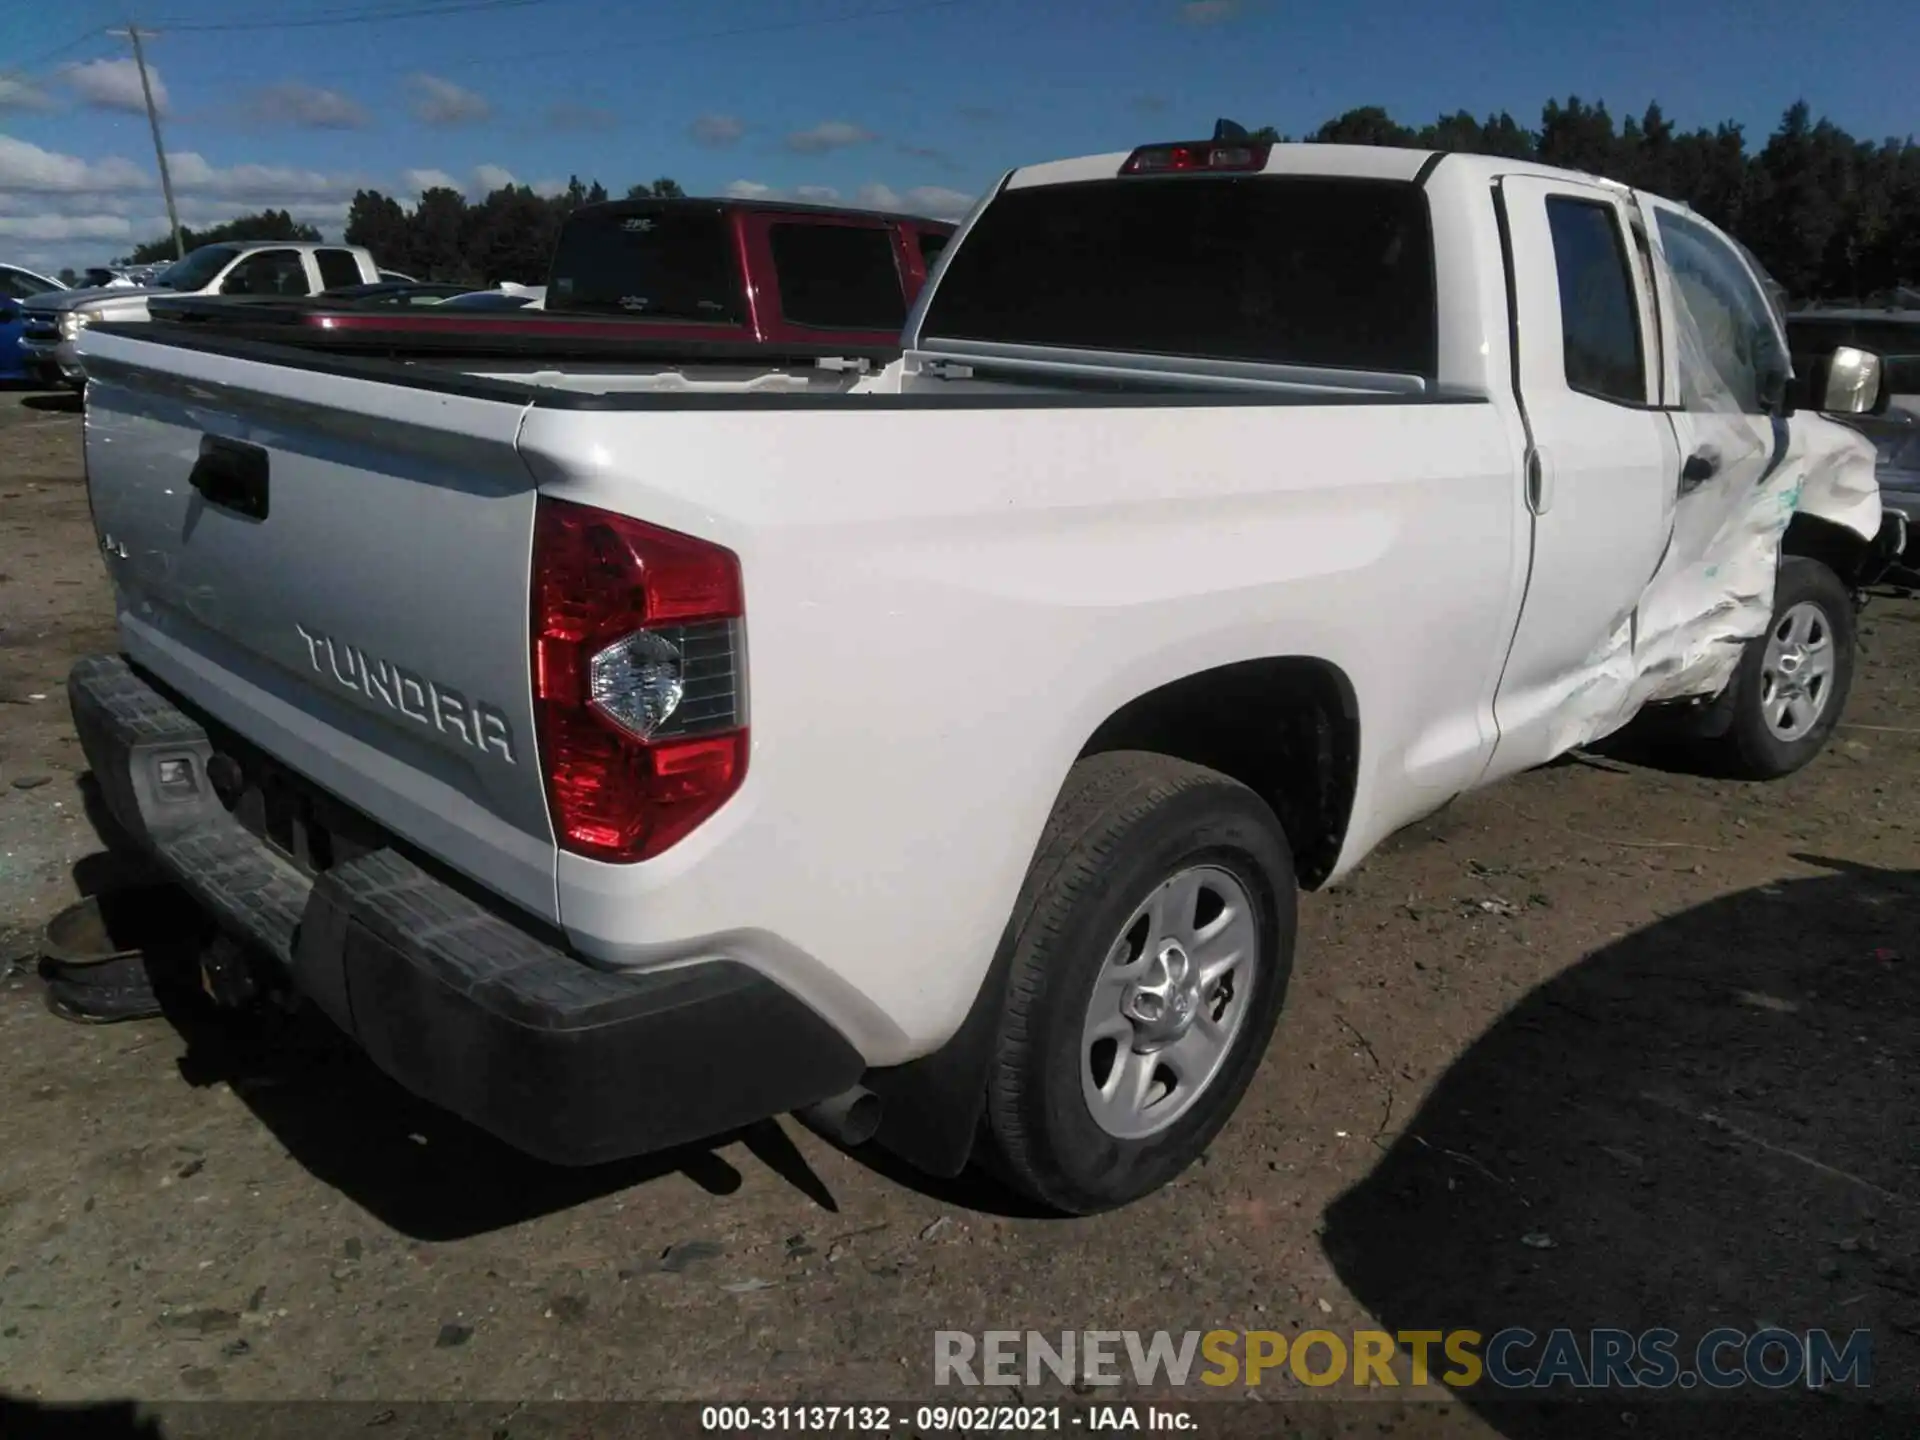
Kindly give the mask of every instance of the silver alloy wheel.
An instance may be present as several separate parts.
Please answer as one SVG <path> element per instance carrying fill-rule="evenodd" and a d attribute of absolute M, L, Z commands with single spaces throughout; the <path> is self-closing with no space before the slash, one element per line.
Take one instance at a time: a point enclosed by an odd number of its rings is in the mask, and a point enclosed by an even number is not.
<path fill-rule="evenodd" d="M 1109 949 L 1088 1004 L 1079 1054 L 1083 1094 L 1095 1124 L 1116 1139 L 1139 1140 L 1160 1132 L 1184 1116 L 1224 1067 L 1252 1002 L 1261 938 L 1252 902 L 1241 882 L 1220 867 L 1198 866 L 1183 869 L 1158 885 L 1132 914 Z"/>
<path fill-rule="evenodd" d="M 1763 658 L 1760 701 L 1764 721 L 1775 738 L 1788 742 L 1798 741 L 1811 731 L 1825 709 L 1831 691 L 1835 660 L 1833 631 L 1825 610 L 1815 602 L 1803 601 L 1790 607 L 1774 624 Z"/>

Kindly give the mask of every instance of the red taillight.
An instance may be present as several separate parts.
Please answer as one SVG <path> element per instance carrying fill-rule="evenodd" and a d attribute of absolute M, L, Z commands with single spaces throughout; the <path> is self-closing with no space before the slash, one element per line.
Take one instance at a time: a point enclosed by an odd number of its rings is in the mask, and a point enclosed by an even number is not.
<path fill-rule="evenodd" d="M 706 820 L 738 789 L 747 768 L 748 748 L 742 667 L 743 596 L 737 557 L 722 547 L 599 509 L 543 498 L 537 508 L 532 581 L 532 669 L 541 755 L 558 843 L 565 849 L 599 859 L 631 863 L 660 854 Z"/>
<path fill-rule="evenodd" d="M 1266 169 L 1272 147 L 1267 142 L 1217 142 L 1211 141 L 1146 146 L 1135 150 L 1121 167 L 1121 175 L 1142 175 L 1199 172 L 1256 172 Z"/>

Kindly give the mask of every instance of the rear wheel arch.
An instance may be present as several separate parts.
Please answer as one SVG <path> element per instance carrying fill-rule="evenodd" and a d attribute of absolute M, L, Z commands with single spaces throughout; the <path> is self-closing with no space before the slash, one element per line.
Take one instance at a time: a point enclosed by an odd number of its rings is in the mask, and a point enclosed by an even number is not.
<path fill-rule="evenodd" d="M 1319 658 L 1291 656 L 1245 661 L 1197 672 L 1133 697 L 1097 725 L 1075 758 L 1075 764 L 1119 751 L 1148 752 L 1204 767 L 1247 786 L 1272 809 L 1293 855 L 1296 879 L 1304 889 L 1323 883 L 1338 860 L 1350 820 L 1358 774 L 1360 719 L 1354 690 L 1343 670 Z M 865 1082 L 884 1102 L 878 1142 L 925 1172 L 951 1176 L 963 1169 L 971 1156 L 984 1106 L 986 1079 L 1005 1003 L 1015 937 L 1023 917 L 1016 907 L 966 1018 L 942 1048 L 906 1064 L 868 1073 Z M 1030 863 L 1038 863 L 1056 824 L 1051 818 Z M 1062 776 L 1060 795 L 1065 797 L 1074 777 Z"/>
<path fill-rule="evenodd" d="M 1234 663 L 1184 676 L 1128 701 L 1099 725 L 1078 758 L 1119 750 L 1150 751 L 1201 765 L 1245 784 L 1272 807 L 1293 849 L 1300 883 L 1309 889 L 1323 882 L 1336 864 L 1350 821 L 1358 773 L 1360 717 L 1353 685 L 1337 665 L 1312 657 L 1274 657 Z"/>

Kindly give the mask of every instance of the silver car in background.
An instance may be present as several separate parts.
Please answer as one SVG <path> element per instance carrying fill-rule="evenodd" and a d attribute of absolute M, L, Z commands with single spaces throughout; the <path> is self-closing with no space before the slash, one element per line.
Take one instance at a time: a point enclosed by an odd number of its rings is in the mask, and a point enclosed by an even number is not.
<path fill-rule="evenodd" d="M 1834 415 L 1872 440 L 1877 452 L 1876 474 L 1884 508 L 1905 515 L 1909 539 L 1890 579 L 1907 586 L 1920 586 L 1920 307 L 1806 309 L 1788 316 L 1787 329 L 1797 375 L 1809 376 L 1812 357 L 1830 355 L 1838 346 L 1851 346 L 1878 357 L 1884 404 L 1876 407 L 1877 413 Z M 1808 397 L 1809 403 L 1820 406 L 1819 397 Z"/>

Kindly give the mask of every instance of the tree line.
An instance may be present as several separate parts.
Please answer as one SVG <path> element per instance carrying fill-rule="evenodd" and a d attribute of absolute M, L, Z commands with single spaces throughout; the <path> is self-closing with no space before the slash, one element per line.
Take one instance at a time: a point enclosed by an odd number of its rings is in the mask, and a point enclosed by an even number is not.
<path fill-rule="evenodd" d="M 561 222 L 580 206 L 610 199 L 608 190 L 598 181 L 583 183 L 575 176 L 561 193 L 544 198 L 525 186 L 502 187 L 474 203 L 453 188 L 430 188 L 409 208 L 385 193 L 362 189 L 353 198 L 343 236 L 344 243 L 367 247 L 381 267 L 423 279 L 491 286 L 503 281 L 531 284 L 543 283 Z M 181 227 L 186 250 L 213 243 L 262 240 L 319 241 L 325 237 L 314 225 L 295 220 L 287 211 L 269 209 L 201 230 Z M 170 235 L 135 247 L 119 264 L 142 264 L 169 261 L 176 255 Z M 629 187 L 625 198 L 680 198 L 686 193 L 674 179 L 663 178 Z"/>
<path fill-rule="evenodd" d="M 1526 159 L 1596 174 L 1684 203 L 1745 243 L 1796 301 L 1850 299 L 1888 302 L 1899 288 L 1920 282 L 1920 148 L 1911 137 L 1861 141 L 1824 118 L 1815 121 L 1804 101 L 1790 107 L 1760 150 L 1749 154 L 1742 126 L 1730 123 L 1681 132 L 1655 104 L 1617 124 L 1605 105 L 1572 98 L 1545 104 L 1538 129 L 1525 128 L 1504 111 L 1481 121 L 1463 110 L 1416 129 L 1400 124 L 1381 106 L 1352 109 L 1303 138 L 1318 142 L 1405 146 Z M 1269 126 L 1256 138 L 1286 140 Z"/>
<path fill-rule="evenodd" d="M 352 202 L 344 235 L 346 243 L 367 247 L 381 266 L 420 278 L 493 286 L 503 281 L 543 284 L 561 223 L 579 207 L 609 200 L 609 191 L 597 180 L 585 183 L 572 176 L 565 191 L 545 198 L 523 185 L 497 189 L 475 203 L 450 188 L 428 189 L 411 208 L 378 191 L 360 190 Z M 681 198 L 685 190 L 669 177 L 629 187 L 625 199 Z"/>
<path fill-rule="evenodd" d="M 1309 141 L 1404 146 L 1522 158 L 1602 175 L 1685 203 L 1743 241 L 1796 300 L 1889 299 L 1899 287 L 1920 282 L 1920 148 L 1911 137 L 1867 142 L 1795 103 L 1759 150 L 1749 153 L 1742 126 L 1730 123 L 1682 132 L 1654 105 L 1617 123 L 1604 103 L 1548 101 L 1536 128 L 1525 127 L 1504 111 L 1482 120 L 1462 111 L 1417 128 L 1403 125 L 1378 105 L 1349 110 L 1303 138 Z M 411 207 L 377 191 L 361 190 L 352 202 L 344 239 L 368 247 L 382 266 L 417 276 L 480 284 L 543 281 L 557 229 L 573 209 L 609 198 L 603 185 L 574 178 L 560 195 L 543 198 L 524 186 L 504 187 L 473 203 L 454 189 L 428 189 Z M 188 232 L 189 245 L 216 239 L 320 238 L 283 212 L 268 211 L 204 232 Z M 682 195 L 674 180 L 631 186 L 628 198 Z M 172 244 L 164 239 L 135 250 L 132 260 L 168 258 Z M 1254 136 L 1277 141 L 1289 139 L 1268 126 Z"/>

